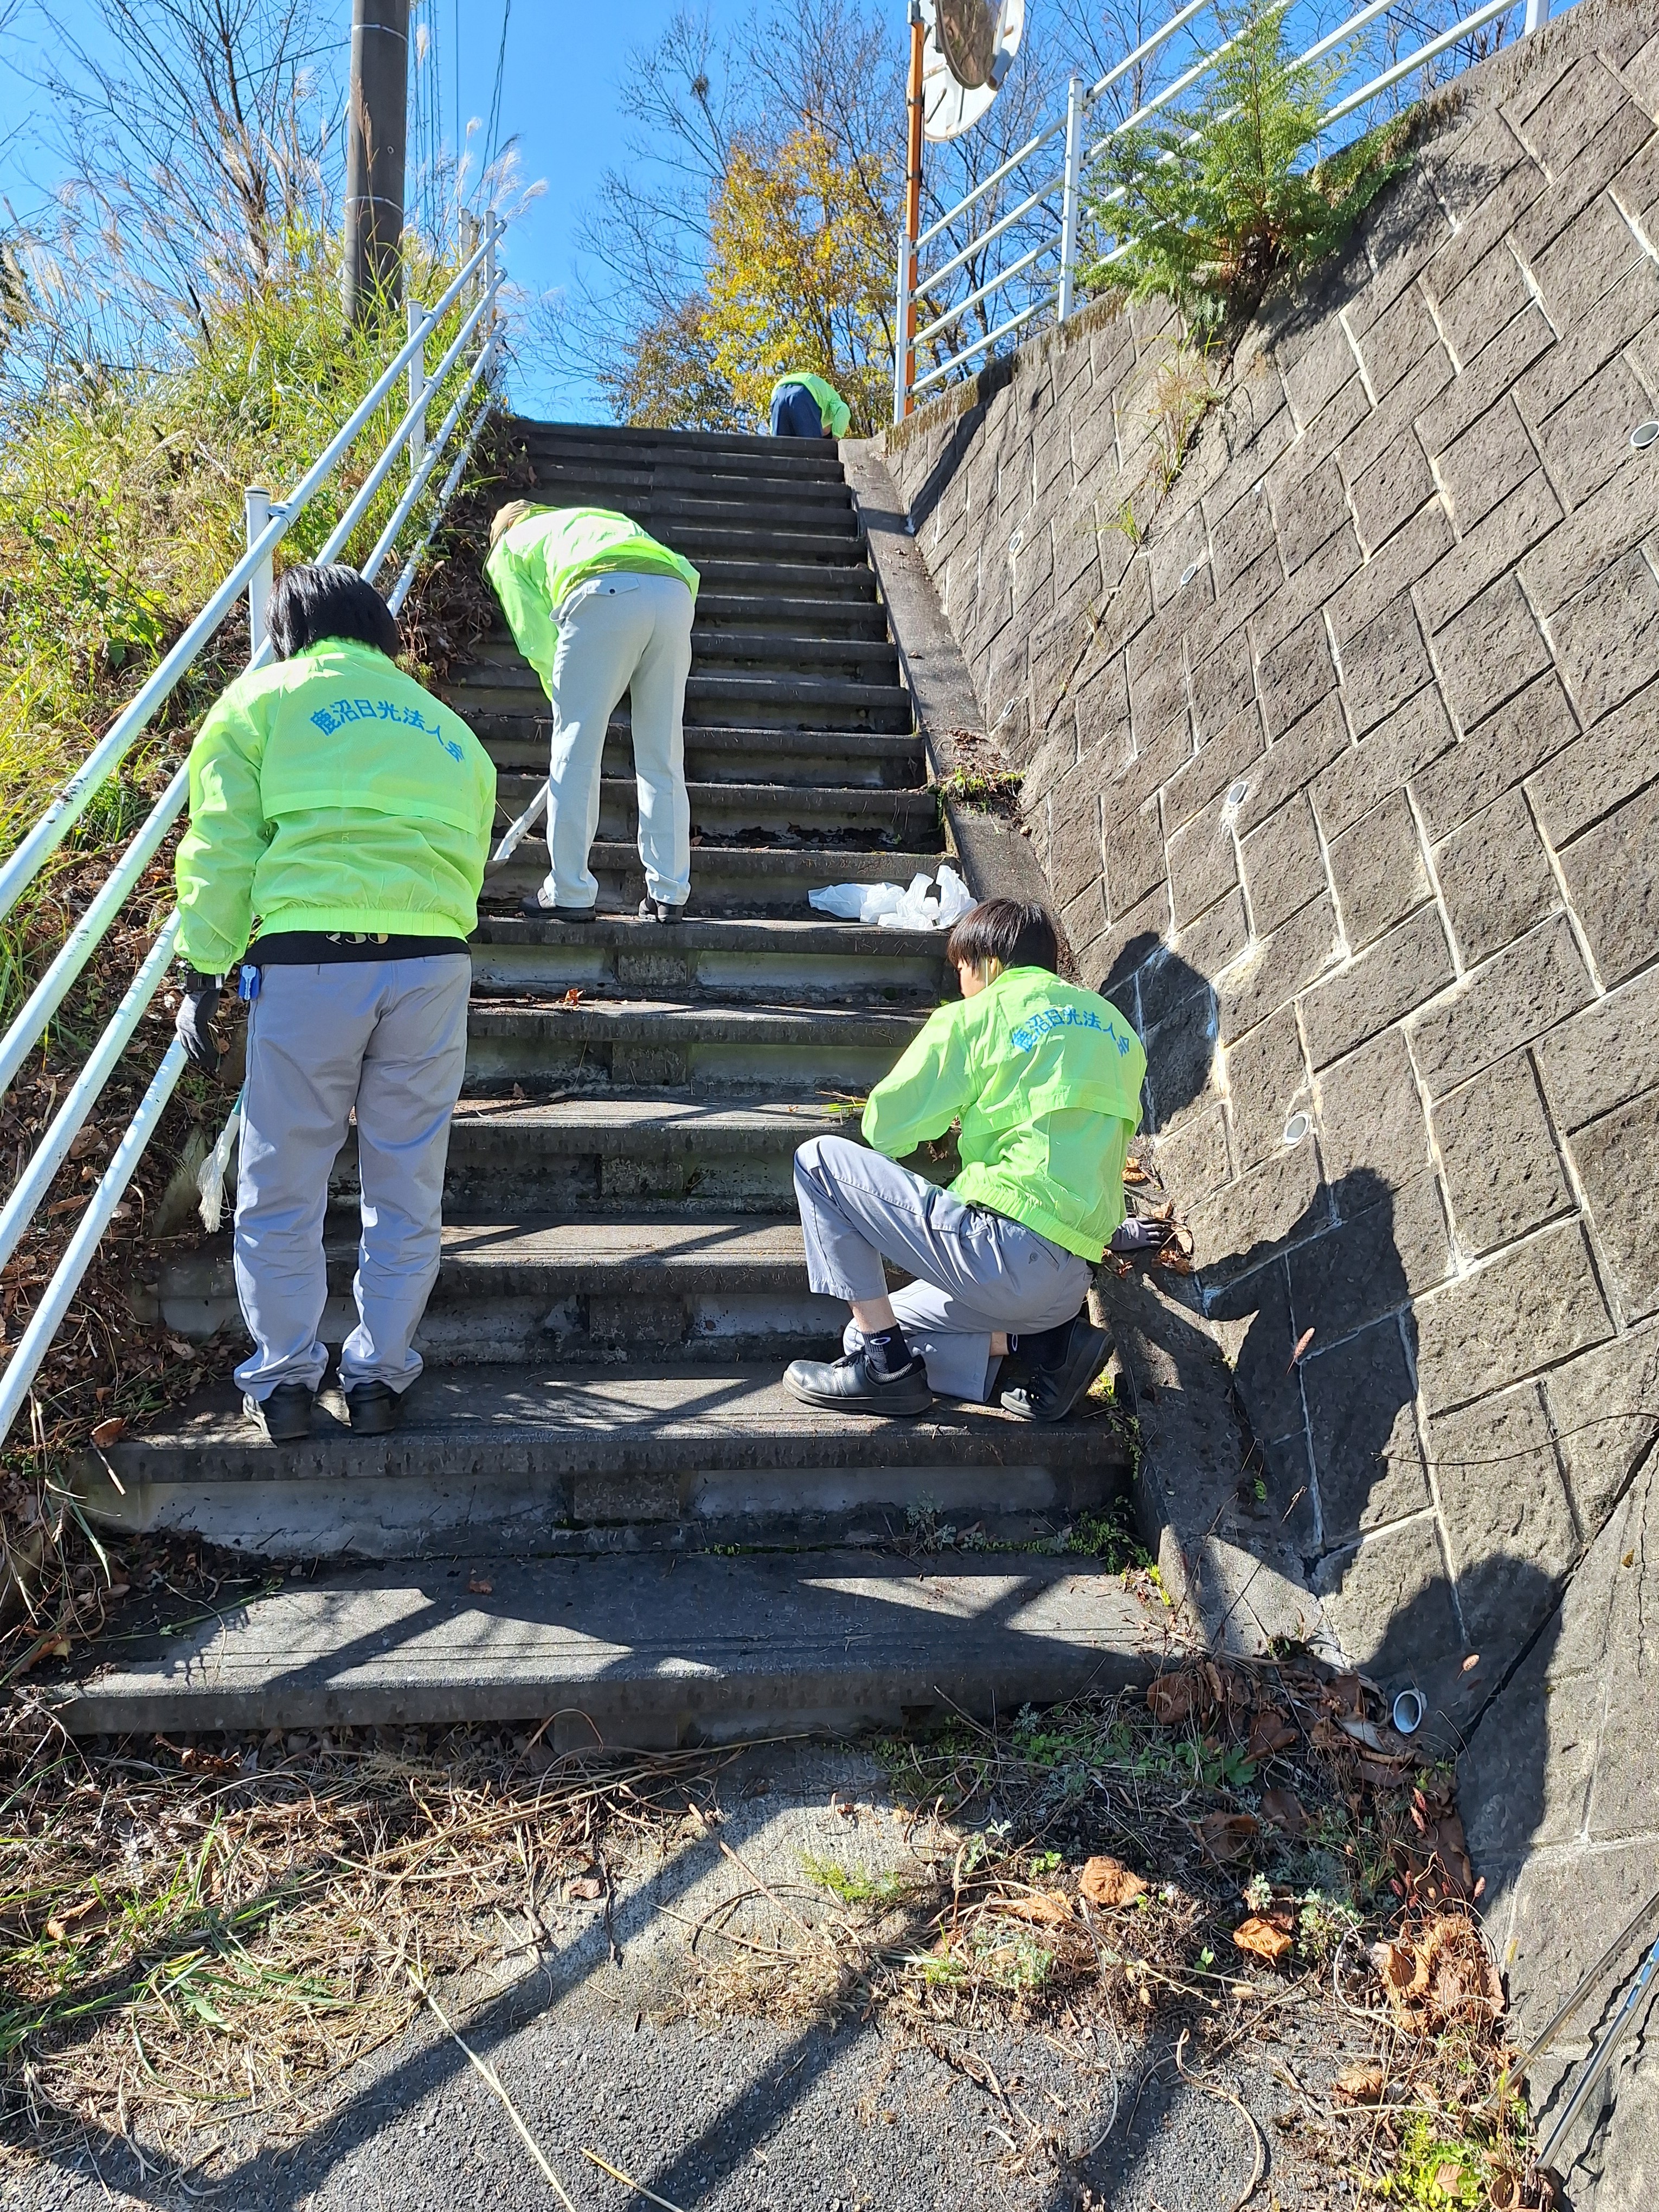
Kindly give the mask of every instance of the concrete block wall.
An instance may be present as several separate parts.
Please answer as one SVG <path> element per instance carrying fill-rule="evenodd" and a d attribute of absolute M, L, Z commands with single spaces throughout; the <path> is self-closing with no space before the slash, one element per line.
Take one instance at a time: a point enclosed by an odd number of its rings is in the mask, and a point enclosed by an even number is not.
<path fill-rule="evenodd" d="M 888 459 L 992 728 L 1024 772 L 1024 815 L 1087 982 L 1108 988 L 1146 1036 L 1158 1161 L 1194 1231 L 1204 1310 L 1227 1350 L 1266 1462 L 1261 1525 L 1290 1529 L 1328 1620 L 1354 1659 L 1386 1675 L 1497 1677 L 1552 1620 L 1562 1582 L 1618 1505 L 1659 1425 L 1659 447 L 1632 449 L 1631 431 L 1659 413 L 1659 48 L 1652 9 L 1593 0 L 1482 68 L 1320 287 L 1252 331 L 1182 467 L 1160 491 L 1159 376 L 1177 337 L 1170 317 L 1096 307 L 891 437 Z"/>

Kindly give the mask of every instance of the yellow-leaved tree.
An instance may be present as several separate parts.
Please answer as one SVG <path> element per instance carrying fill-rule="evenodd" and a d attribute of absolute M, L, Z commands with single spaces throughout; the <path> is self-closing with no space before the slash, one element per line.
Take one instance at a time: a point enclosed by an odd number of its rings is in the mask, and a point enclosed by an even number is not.
<path fill-rule="evenodd" d="M 702 325 L 713 368 L 734 393 L 740 412 L 757 427 L 765 423 L 773 383 L 789 369 L 820 374 L 832 383 L 849 404 L 854 434 L 869 435 L 884 422 L 890 392 L 896 180 L 879 159 L 840 160 L 824 133 L 804 125 L 769 150 L 750 141 L 735 145 L 712 206 L 708 305 Z"/>

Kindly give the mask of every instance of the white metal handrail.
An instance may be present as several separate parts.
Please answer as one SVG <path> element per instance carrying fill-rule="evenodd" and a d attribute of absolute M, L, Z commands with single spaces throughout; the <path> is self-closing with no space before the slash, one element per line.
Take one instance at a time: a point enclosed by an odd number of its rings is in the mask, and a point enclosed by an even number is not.
<path fill-rule="evenodd" d="M 1079 125 L 1115 86 L 1159 56 L 1216 1 L 1187 0 L 1163 24 L 1085 90 L 1073 78 L 1066 117 L 1043 128 L 920 234 L 913 247 L 901 246 L 896 289 L 900 318 L 895 362 L 893 421 L 901 422 L 916 395 L 937 386 L 1052 307 L 1061 323 L 1075 311 L 1073 277 L 1085 180 L 1083 168 L 1126 131 L 1143 126 L 1193 88 L 1244 33 L 1238 28 L 1139 101 L 1129 116 L 1112 125 L 1080 153 Z M 1550 0 L 1487 0 L 1325 108 L 1323 127 L 1333 128 L 1486 26 L 1522 7 L 1527 32 L 1538 28 L 1550 15 Z M 1054 244 L 1061 247 L 1057 281 L 1038 278 L 1038 293 L 976 340 L 920 374 L 910 365 L 916 351 L 999 293 L 1030 294 L 1035 266 Z M 1065 172 L 1021 198 L 1016 207 L 995 218 L 974 233 L 975 210 L 1012 177 L 1024 180 L 1030 161 L 1065 132 L 1067 143 Z M 951 304 L 930 297 L 933 319 L 907 345 L 903 331 L 912 305 L 981 258 L 1012 231 L 1015 256 L 1004 268 L 976 270 L 969 295 Z M 1298 64 L 1316 65 L 1352 42 L 1401 4 L 1401 0 L 1369 0 L 1294 58 Z M 921 269 L 925 248 L 945 237 L 960 237 L 964 217 L 972 233 L 960 249 L 930 271 Z M 1133 245 L 1121 242 L 1101 258 L 1120 260 Z M 1058 186 L 1061 198 L 1057 225 L 1048 207 Z"/>
<path fill-rule="evenodd" d="M 275 505 L 263 490 L 248 493 L 249 547 L 0 871 L 0 916 L 10 908 L 246 591 L 250 605 L 250 669 L 266 662 L 272 648 L 263 622 L 276 548 L 337 467 L 401 375 L 409 373 L 410 404 L 316 557 L 322 562 L 338 557 L 402 453 L 410 455 L 410 480 L 361 573 L 373 582 L 426 489 L 497 350 L 496 304 L 506 279 L 495 266 L 500 219 L 491 213 L 481 243 L 437 301 L 424 310 L 410 307 L 408 338 L 286 501 Z M 0 1442 L 5 1439 L 186 1062 L 182 1045 L 170 1043 L 0 1378 Z M 179 918 L 172 911 L 0 1212 L 0 1269 L 9 1261 L 151 1004 L 173 956 Z M 181 765 L 0 1041 L 0 1093 L 10 1085 L 176 821 L 188 798 L 188 764 Z M 435 500 L 426 528 L 387 599 L 394 615 L 402 608 L 428 544 L 463 474 L 488 409 L 487 392 Z M 435 368 L 426 367 L 427 341 L 475 277 L 479 295 Z M 483 336 L 436 436 L 428 433 L 427 407 L 482 329 Z"/>

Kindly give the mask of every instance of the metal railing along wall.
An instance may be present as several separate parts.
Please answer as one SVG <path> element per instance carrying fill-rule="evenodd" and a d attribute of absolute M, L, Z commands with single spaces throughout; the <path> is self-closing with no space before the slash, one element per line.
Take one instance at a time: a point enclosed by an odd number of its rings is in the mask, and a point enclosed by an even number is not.
<path fill-rule="evenodd" d="M 360 573 L 374 582 L 426 490 L 495 355 L 499 340 L 495 305 L 506 278 L 495 265 L 501 218 L 489 215 L 483 239 L 438 300 L 427 308 L 410 302 L 407 340 L 291 494 L 278 503 L 261 487 L 246 491 L 247 550 L 0 870 L 0 918 L 5 915 L 66 836 L 91 798 L 110 778 L 246 591 L 250 609 L 250 670 L 267 663 L 271 649 L 264 623 L 276 549 L 331 477 L 406 371 L 409 407 L 314 559 L 322 563 L 338 558 L 402 454 L 409 454 L 410 481 Z M 185 1066 L 184 1046 L 175 1038 L 167 1048 L 0 1378 L 0 1442 L 8 1433 Z M 179 925 L 170 915 L 0 1212 L 0 1269 L 11 1258 L 167 973 Z M 182 764 L 0 1041 L 0 1092 L 10 1085 L 186 805 L 187 764 Z M 489 404 L 486 395 L 434 500 L 427 528 L 387 597 L 394 614 L 402 608 L 433 532 L 463 473 Z M 427 343 L 471 285 L 477 295 L 438 362 L 428 368 Z M 426 420 L 432 394 L 462 362 L 473 348 L 442 426 L 429 434 Z"/>
<path fill-rule="evenodd" d="M 1200 82 L 1239 33 L 1203 52 L 1091 139 L 1091 119 L 1115 94 L 1121 105 L 1124 88 L 1138 88 L 1176 59 L 1175 43 L 1215 6 L 1215 0 L 1187 0 L 1163 25 L 1091 86 L 1073 75 L 1068 84 L 1066 112 L 1037 133 L 901 251 L 896 271 L 894 422 L 901 422 L 920 396 L 967 372 L 968 365 L 1051 312 L 1061 324 L 1076 312 L 1077 268 L 1087 172 L 1115 137 L 1154 121 Z M 1348 47 L 1358 57 L 1358 82 L 1339 82 L 1324 115 L 1325 126 L 1334 130 L 1465 41 L 1520 9 L 1528 33 L 1547 20 L 1551 0 L 1486 0 L 1430 37 L 1413 23 L 1406 35 L 1418 42 L 1367 76 L 1360 42 L 1375 26 L 1403 15 L 1397 0 L 1371 0 L 1295 57 L 1316 66 Z M 907 367 L 927 346 L 935 358 L 925 374 L 907 376 Z M 928 251 L 944 245 L 956 248 L 930 268 L 923 265 Z M 1125 240 L 1100 257 L 1109 263 L 1132 250 Z M 914 311 L 921 322 L 908 349 L 902 340 Z M 942 296 L 965 276 L 969 287 L 961 298 Z M 1018 194 L 1014 204 L 999 212 L 1005 189 Z M 979 327 L 970 337 L 961 328 L 971 317 Z M 971 234 L 957 246 L 965 222 Z M 998 249 L 1014 254 L 1003 264 Z"/>

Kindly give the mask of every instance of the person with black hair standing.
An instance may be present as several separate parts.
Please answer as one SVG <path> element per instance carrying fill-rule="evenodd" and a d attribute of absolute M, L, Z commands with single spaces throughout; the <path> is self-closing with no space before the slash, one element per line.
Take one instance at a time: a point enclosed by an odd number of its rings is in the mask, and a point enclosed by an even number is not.
<path fill-rule="evenodd" d="M 495 767 L 467 726 L 395 665 L 403 645 L 396 620 L 375 590 L 348 567 L 298 566 L 272 591 L 267 617 L 275 662 L 234 681 L 206 716 L 190 754 L 190 822 L 175 866 L 185 986 L 176 1025 L 191 1060 L 212 1073 L 221 1055 L 210 1026 L 224 981 L 237 967 L 249 1024 L 234 1246 L 238 1297 L 255 1350 L 235 1370 L 247 1412 L 276 1443 L 305 1436 L 328 1358 L 319 1335 L 326 1295 L 323 1233 L 329 1174 L 356 1112 L 362 1230 L 354 1289 L 358 1320 L 341 1351 L 340 1376 L 351 1428 L 371 1435 L 392 1429 L 422 1363 L 411 1345 L 440 1264 L 441 1194 L 451 1118 L 465 1068 L 471 933 L 495 814 Z"/>
<path fill-rule="evenodd" d="M 848 1301 L 853 1313 L 838 1362 L 794 1361 L 784 1382 L 798 1399 L 826 1407 L 908 1416 L 926 1412 L 935 1392 L 970 1401 L 989 1401 L 1005 1355 L 1018 1343 L 1028 1358 L 1028 1382 L 1001 1395 L 1002 1407 L 1020 1419 L 1063 1420 L 1106 1363 L 1110 1338 L 1091 1324 L 1085 1304 L 1091 1269 L 1124 1217 L 1123 1171 L 1129 1140 L 1140 1119 L 1146 1054 L 1133 1029 L 1109 1000 L 1058 978 L 1055 927 L 1042 906 L 992 898 L 961 917 L 945 945 L 963 994 L 938 1008 L 893 1069 L 870 1093 L 861 1123 L 865 1146 L 836 1136 L 811 1139 L 796 1152 L 794 1174 L 811 1290 Z M 946 1190 L 896 1164 L 923 1142 L 940 1137 L 959 1119 L 962 1172 Z M 903 1267 L 915 1279 L 889 1297 L 883 1261 Z"/>

